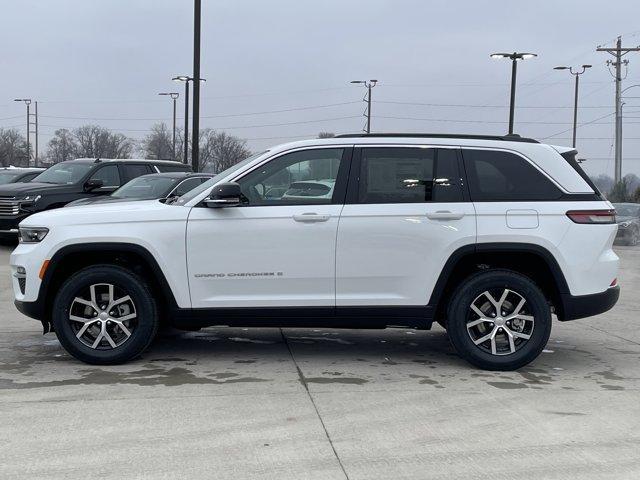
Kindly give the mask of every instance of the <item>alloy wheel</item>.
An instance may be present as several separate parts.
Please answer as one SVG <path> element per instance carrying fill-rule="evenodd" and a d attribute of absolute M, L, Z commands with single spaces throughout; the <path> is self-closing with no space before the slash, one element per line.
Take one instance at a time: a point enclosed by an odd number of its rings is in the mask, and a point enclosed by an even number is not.
<path fill-rule="evenodd" d="M 82 291 L 73 299 L 69 311 L 69 320 L 74 334 L 79 341 L 92 349 L 103 350 L 115 349 L 125 343 L 132 335 L 137 325 L 138 318 L 135 304 L 130 296 L 121 289 L 111 284 L 101 283 L 92 285 Z"/>
<path fill-rule="evenodd" d="M 513 354 L 525 345 L 531 337 L 534 329 L 535 319 L 528 308 L 526 299 L 521 295 L 513 290 L 505 288 L 484 291 L 474 299 L 469 308 L 466 320 L 466 328 L 470 338 L 477 347 L 486 352 L 495 355 L 506 355 Z"/>

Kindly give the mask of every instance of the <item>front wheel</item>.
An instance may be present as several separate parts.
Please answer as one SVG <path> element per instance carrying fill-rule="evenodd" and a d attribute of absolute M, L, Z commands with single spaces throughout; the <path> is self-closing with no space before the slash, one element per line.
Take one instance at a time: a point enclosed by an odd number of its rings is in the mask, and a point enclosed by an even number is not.
<path fill-rule="evenodd" d="M 551 310 L 543 293 L 529 278 L 514 272 L 505 270 L 490 270 L 473 275 L 466 279 L 452 296 L 448 310 L 447 332 L 453 345 L 461 357 L 477 367 L 488 370 L 514 370 L 526 365 L 539 356 L 548 341 L 551 329 Z"/>
<path fill-rule="evenodd" d="M 125 268 L 109 265 L 99 265 L 86 268 L 78 272 L 63 284 L 54 301 L 52 316 L 55 331 L 62 346 L 77 359 L 90 364 L 114 364 L 123 363 L 141 354 L 150 344 L 156 334 L 159 322 L 156 305 L 151 291 L 143 279 Z"/>

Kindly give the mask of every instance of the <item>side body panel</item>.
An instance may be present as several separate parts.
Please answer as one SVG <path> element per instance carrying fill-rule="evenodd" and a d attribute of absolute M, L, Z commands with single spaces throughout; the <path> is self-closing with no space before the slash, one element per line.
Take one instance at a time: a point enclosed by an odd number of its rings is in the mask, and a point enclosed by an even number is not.
<path fill-rule="evenodd" d="M 441 271 L 449 256 L 458 248 L 475 242 L 475 212 L 472 203 L 453 203 L 362 205 L 345 205 L 340 221 L 337 244 L 336 301 L 338 306 L 377 305 L 426 305 Z M 460 219 L 431 219 L 427 216 L 438 211 L 448 211 L 460 215 Z"/>
<path fill-rule="evenodd" d="M 342 205 L 305 205 L 299 206 L 263 206 L 220 208 L 194 207 L 189 217 L 186 242 L 189 279 L 193 308 L 272 306 L 335 306 L 335 242 L 339 216 Z M 296 221 L 293 217 L 312 213 L 326 217 L 326 221 L 314 222 Z"/>

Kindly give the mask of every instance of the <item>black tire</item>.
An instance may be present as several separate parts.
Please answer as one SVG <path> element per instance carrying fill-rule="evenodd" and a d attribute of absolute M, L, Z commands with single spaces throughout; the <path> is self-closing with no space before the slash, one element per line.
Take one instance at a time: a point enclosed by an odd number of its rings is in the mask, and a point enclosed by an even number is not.
<path fill-rule="evenodd" d="M 461 284 L 453 295 L 448 306 L 447 325 L 447 332 L 454 347 L 460 356 L 470 363 L 482 369 L 504 371 L 516 370 L 528 364 L 538 357 L 548 342 L 551 330 L 551 309 L 542 291 L 531 279 L 515 272 L 506 270 L 488 270 L 470 276 Z M 485 292 L 503 292 L 510 291 L 502 305 L 506 305 L 507 315 L 502 312 L 497 313 L 497 318 L 488 320 L 468 329 L 466 325 L 476 323 L 481 317 L 472 310 L 472 306 L 485 305 L 485 310 L 480 309 L 481 313 L 499 310 L 484 296 Z M 517 331 L 508 311 L 519 300 L 526 300 L 521 310 L 534 320 L 517 319 L 517 327 L 523 329 Z M 495 331 L 494 337 L 477 345 L 474 341 L 479 341 Z M 528 334 L 530 338 L 514 338 L 514 332 L 518 335 Z M 493 313 L 488 313 L 482 317 L 492 317 Z M 493 300 L 498 296 L 491 293 Z M 518 307 L 513 307 L 512 314 Z M 499 327 L 506 321 L 506 326 Z M 478 333 L 478 329 L 485 329 Z"/>
<path fill-rule="evenodd" d="M 150 289 L 144 279 L 124 268 L 112 265 L 95 265 L 79 271 L 66 281 L 59 290 L 54 300 L 52 311 L 52 320 L 57 337 L 66 351 L 79 360 L 91 364 L 103 365 L 124 363 L 142 354 L 152 342 L 158 330 L 159 322 L 156 303 Z M 77 297 L 83 297 L 83 292 L 90 291 L 92 285 L 104 286 L 108 284 L 114 286 L 114 290 L 125 296 L 130 297 L 135 315 L 135 328 L 128 320 L 129 336 L 124 335 L 124 331 L 115 326 L 115 331 L 125 339 L 114 347 L 109 346 L 105 336 L 96 349 L 77 338 L 74 322 L 70 320 L 71 311 L 78 308 Z M 98 310 L 94 310 L 97 319 Z M 88 329 L 86 336 L 91 335 Z M 99 324 L 93 324 L 99 329 Z M 113 318 L 118 319 L 114 314 Z"/>

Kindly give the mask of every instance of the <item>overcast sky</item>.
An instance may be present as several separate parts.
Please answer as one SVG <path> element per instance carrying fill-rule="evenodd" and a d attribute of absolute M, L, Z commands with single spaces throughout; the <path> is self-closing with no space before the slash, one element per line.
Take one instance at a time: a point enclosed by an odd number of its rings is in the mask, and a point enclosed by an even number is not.
<path fill-rule="evenodd" d="M 610 55 L 594 51 L 597 45 L 610 44 L 622 33 L 625 46 L 640 45 L 640 5 L 637 0 L 617 0 L 615 8 L 594 0 L 485 1 L 355 0 L 203 0 L 202 41 L 202 76 L 208 80 L 202 87 L 201 126 L 222 129 L 246 139 L 252 151 L 274 144 L 317 135 L 319 131 L 354 132 L 363 128 L 363 88 L 350 85 L 349 80 L 375 78 L 381 81 L 374 91 L 372 131 L 407 131 L 502 134 L 507 129 L 510 62 L 490 59 L 489 54 L 496 51 L 532 51 L 540 57 L 520 63 L 515 132 L 557 144 L 570 145 L 574 77 L 552 69 L 555 65 L 592 63 L 594 67 L 582 77 L 580 123 L 605 118 L 578 129 L 578 148 L 588 160 L 584 165 L 589 174 L 613 173 L 613 122 L 614 84 L 605 64 Z M 94 122 L 136 138 L 142 138 L 154 122 L 171 122 L 171 101 L 156 93 L 169 90 L 183 91 L 183 86 L 170 81 L 171 76 L 192 73 L 193 4 L 191 0 L 3 0 L 0 36 L 0 128 L 15 126 L 24 130 L 24 106 L 11 101 L 18 96 L 39 100 L 42 152 L 55 129 Z M 640 173 L 640 87 L 629 91 L 625 107 L 624 173 Z M 630 53 L 628 75 L 622 86 L 640 84 L 640 53 Z"/>

